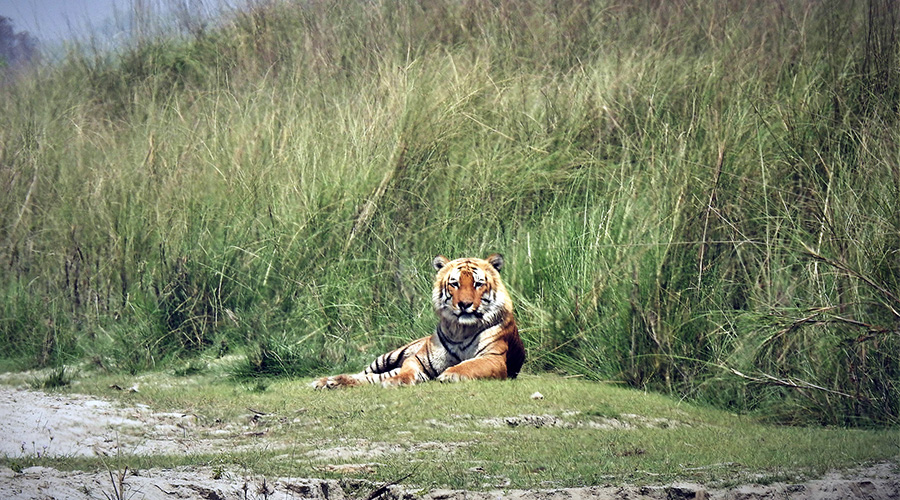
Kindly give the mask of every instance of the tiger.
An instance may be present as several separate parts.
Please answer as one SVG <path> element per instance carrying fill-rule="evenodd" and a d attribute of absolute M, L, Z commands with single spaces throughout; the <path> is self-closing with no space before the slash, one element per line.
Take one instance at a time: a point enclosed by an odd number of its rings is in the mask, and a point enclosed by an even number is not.
<path fill-rule="evenodd" d="M 492 254 L 485 259 L 473 258 L 461 258 L 452 261 L 442 255 L 435 257 L 432 264 L 437 273 L 433 284 L 432 301 L 438 320 L 434 333 L 379 356 L 363 372 L 319 378 L 310 384 L 316 389 L 329 389 L 380 383 L 383 387 L 408 386 L 432 380 L 449 383 L 478 379 L 497 379 L 516 378 L 526 360 L 526 352 L 517 328 L 512 301 L 498 273 L 505 263 L 502 254 Z"/>

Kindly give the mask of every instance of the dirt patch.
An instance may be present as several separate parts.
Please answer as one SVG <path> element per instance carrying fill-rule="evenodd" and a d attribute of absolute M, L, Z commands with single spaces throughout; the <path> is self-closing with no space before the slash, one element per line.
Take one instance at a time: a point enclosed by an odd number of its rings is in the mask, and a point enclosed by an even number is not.
<path fill-rule="evenodd" d="M 900 485 L 895 464 L 884 463 L 849 473 L 832 473 L 821 479 L 799 484 L 748 485 L 731 490 L 708 490 L 699 484 L 681 483 L 651 487 L 619 487 L 603 486 L 579 488 L 532 490 L 499 490 L 480 492 L 453 490 L 413 491 L 401 485 L 386 486 L 353 481 L 224 475 L 220 477 L 212 468 L 151 469 L 134 474 L 129 471 L 80 472 L 65 472 L 43 467 L 33 467 L 17 473 L 0 467 L 0 498 L 17 500 L 55 498 L 77 500 L 112 498 L 133 498 L 149 500 L 166 500 L 174 498 L 211 499 L 252 499 L 285 500 L 289 499 L 346 500 L 371 497 L 383 500 L 522 500 L 705 499 L 754 500 L 770 499 L 819 500 L 864 498 L 874 500 L 900 499 Z"/>
<path fill-rule="evenodd" d="M 0 450 L 0 454 L 9 457 L 35 456 L 42 457 L 110 456 L 118 454 L 157 455 L 212 452 L 232 445 L 227 439 L 211 437 L 199 432 L 195 416 L 188 414 L 152 412 L 147 406 L 121 407 L 107 401 L 81 395 L 55 394 L 0 386 Z M 240 432 L 235 428 L 225 433 Z"/>
<path fill-rule="evenodd" d="M 217 499 L 247 499 L 264 498 L 272 500 L 305 498 L 335 500 L 372 497 L 387 500 L 408 500 L 419 498 L 434 500 L 573 500 L 702 498 L 751 500 L 772 498 L 809 499 L 867 498 L 876 500 L 900 498 L 900 473 L 895 463 L 881 463 L 869 467 L 847 472 L 833 472 L 820 479 L 797 484 L 748 485 L 729 490 L 707 490 L 703 485 L 679 483 L 654 487 L 598 487 L 532 490 L 502 490 L 483 492 L 448 490 L 420 491 L 401 485 L 386 486 L 361 482 L 289 478 L 271 478 L 255 475 L 238 475 L 208 467 L 193 467 L 131 471 L 66 472 L 44 467 L 33 467 L 18 471 L 0 466 L 0 499 L 33 499 L 62 498 L 76 500 L 112 498 L 157 499 L 188 498 Z M 53 394 L 0 386 L 0 454 L 12 458 L 28 456 L 91 456 L 121 453 L 142 455 L 213 452 L 234 447 L 232 439 L 218 437 L 208 429 L 200 429 L 193 415 L 155 412 L 144 406 L 125 407 L 87 396 Z M 401 453 L 409 451 L 386 443 L 347 443 L 346 447 L 323 449 L 320 453 L 369 458 L 388 453 Z M 564 426 L 559 417 L 524 415 L 510 420 L 502 419 L 484 425 Z M 646 421 L 637 416 L 616 419 L 634 425 L 668 427 L 678 423 Z M 451 451 L 466 444 L 422 443 L 422 447 Z M 242 429 L 227 429 L 224 433 L 233 435 Z"/>
<path fill-rule="evenodd" d="M 134 473 L 130 471 L 66 472 L 44 467 L 31 467 L 17 473 L 7 468 L 0 468 L 0 498 L 17 500 L 52 499 L 82 500 L 112 498 L 153 500 L 192 499 L 223 500 L 228 499 L 264 499 L 275 500 L 304 498 L 343 500 L 347 497 L 338 482 L 313 479 L 267 478 L 260 476 L 239 477 L 227 474 L 222 476 L 212 469 L 204 468 L 150 469 Z"/>

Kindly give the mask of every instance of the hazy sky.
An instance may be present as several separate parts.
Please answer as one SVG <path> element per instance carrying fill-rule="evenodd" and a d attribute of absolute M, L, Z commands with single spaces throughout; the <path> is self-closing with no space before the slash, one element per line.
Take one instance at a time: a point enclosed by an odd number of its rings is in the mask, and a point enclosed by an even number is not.
<path fill-rule="evenodd" d="M 82 38 L 92 34 L 106 40 L 112 40 L 123 35 L 136 6 L 143 8 L 152 21 L 157 23 L 168 14 L 175 11 L 178 7 L 190 9 L 192 13 L 207 13 L 229 5 L 247 3 L 247 0 L 0 0 L 0 16 L 11 18 L 16 32 L 26 31 L 46 45 L 51 45 L 74 38 Z"/>
<path fill-rule="evenodd" d="M 73 35 L 84 36 L 92 29 L 99 30 L 106 26 L 114 26 L 114 13 L 117 8 L 122 12 L 127 12 L 133 0 L 1 0 L 0 5 L 0 15 L 11 18 L 16 32 L 26 31 L 44 43 L 53 43 L 68 39 Z"/>

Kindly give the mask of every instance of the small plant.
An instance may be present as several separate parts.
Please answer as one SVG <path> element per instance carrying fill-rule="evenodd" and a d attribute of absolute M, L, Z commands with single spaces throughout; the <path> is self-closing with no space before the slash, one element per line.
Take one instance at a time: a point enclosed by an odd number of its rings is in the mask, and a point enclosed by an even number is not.
<path fill-rule="evenodd" d="M 212 479 L 217 480 L 221 479 L 224 477 L 226 470 L 225 465 L 223 461 L 219 460 L 213 465 L 211 475 Z"/>
<path fill-rule="evenodd" d="M 31 381 L 30 386 L 36 389 L 52 389 L 69 386 L 72 380 L 72 374 L 67 370 L 65 366 L 61 366 L 51 370 L 44 378 L 36 378 Z"/>
<path fill-rule="evenodd" d="M 107 469 L 110 479 L 112 487 L 112 494 L 108 493 L 105 490 L 103 493 L 107 500 L 126 500 L 125 492 L 126 488 L 125 481 L 128 472 L 128 468 L 127 466 L 115 474 L 112 469 L 108 468 Z"/>
<path fill-rule="evenodd" d="M 27 466 L 26 464 L 16 459 L 12 459 L 7 462 L 7 466 L 16 473 L 22 473 Z"/>

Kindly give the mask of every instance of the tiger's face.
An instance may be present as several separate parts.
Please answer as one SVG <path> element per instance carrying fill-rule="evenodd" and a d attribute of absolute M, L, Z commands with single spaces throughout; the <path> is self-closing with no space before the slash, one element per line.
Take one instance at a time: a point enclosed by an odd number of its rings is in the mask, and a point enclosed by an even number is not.
<path fill-rule="evenodd" d="M 436 311 L 443 320 L 463 326 L 490 325 L 495 323 L 509 301 L 506 291 L 500 279 L 498 271 L 502 267 L 503 259 L 499 254 L 493 254 L 485 260 L 474 258 L 467 258 L 450 261 L 445 257 L 437 256 L 432 263 L 437 271 L 433 292 L 433 302 Z"/>

